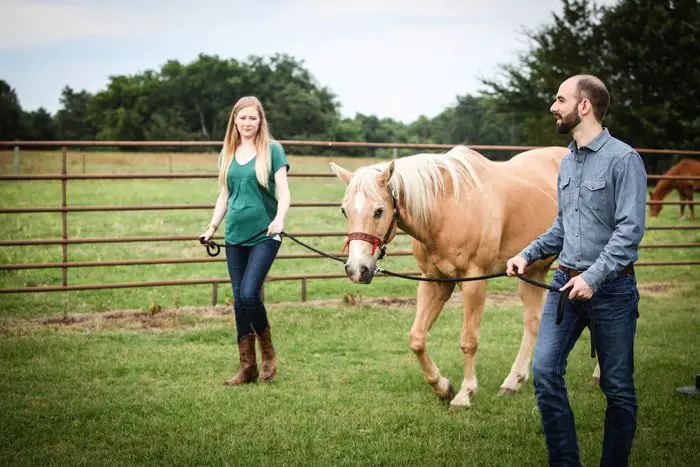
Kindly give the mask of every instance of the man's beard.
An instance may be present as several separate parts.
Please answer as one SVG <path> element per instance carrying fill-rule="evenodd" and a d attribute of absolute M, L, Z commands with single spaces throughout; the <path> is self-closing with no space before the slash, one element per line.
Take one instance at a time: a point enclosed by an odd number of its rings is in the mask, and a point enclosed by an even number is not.
<path fill-rule="evenodd" d="M 581 119 L 575 110 L 564 117 L 562 114 L 561 121 L 556 123 L 556 129 L 557 133 L 562 134 L 567 134 L 571 132 L 581 121 Z"/>

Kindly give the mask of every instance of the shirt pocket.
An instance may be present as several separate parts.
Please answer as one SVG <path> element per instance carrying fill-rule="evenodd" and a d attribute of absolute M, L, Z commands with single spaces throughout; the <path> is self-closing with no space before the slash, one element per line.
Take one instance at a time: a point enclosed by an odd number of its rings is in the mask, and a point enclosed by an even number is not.
<path fill-rule="evenodd" d="M 561 208 L 568 206 L 571 202 L 573 198 L 572 192 L 573 192 L 571 184 L 571 176 L 560 182 L 559 189 L 560 202 Z"/>
<path fill-rule="evenodd" d="M 604 209 L 607 204 L 606 180 L 601 179 L 591 179 L 582 181 L 583 188 L 581 191 L 582 204 L 589 209 L 596 211 Z"/>

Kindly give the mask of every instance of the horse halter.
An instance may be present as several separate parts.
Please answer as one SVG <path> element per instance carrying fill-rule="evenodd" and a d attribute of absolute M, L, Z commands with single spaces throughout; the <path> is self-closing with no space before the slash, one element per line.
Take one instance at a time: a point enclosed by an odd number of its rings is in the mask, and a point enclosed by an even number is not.
<path fill-rule="evenodd" d="M 386 247 L 393 230 L 397 227 L 399 216 L 398 202 L 392 191 L 389 189 L 389 195 L 392 201 L 394 208 L 391 222 L 386 233 L 382 239 L 370 234 L 363 232 L 351 232 L 349 233 L 342 249 L 341 253 L 345 252 L 351 240 L 361 240 L 372 244 L 372 248 L 371 255 L 373 256 L 379 247 L 380 253 L 377 260 L 380 260 L 384 258 L 386 254 Z"/>

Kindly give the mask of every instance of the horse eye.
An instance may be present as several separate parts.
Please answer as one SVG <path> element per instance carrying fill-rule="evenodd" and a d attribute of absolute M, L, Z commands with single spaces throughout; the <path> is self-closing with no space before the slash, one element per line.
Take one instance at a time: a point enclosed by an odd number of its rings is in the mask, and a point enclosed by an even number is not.
<path fill-rule="evenodd" d="M 382 217 L 384 210 L 383 208 L 377 208 L 374 213 L 374 218 L 376 219 L 380 219 L 378 218 Z"/>
<path fill-rule="evenodd" d="M 341 212 L 344 217 L 347 218 L 347 215 L 344 208 L 341 208 Z"/>

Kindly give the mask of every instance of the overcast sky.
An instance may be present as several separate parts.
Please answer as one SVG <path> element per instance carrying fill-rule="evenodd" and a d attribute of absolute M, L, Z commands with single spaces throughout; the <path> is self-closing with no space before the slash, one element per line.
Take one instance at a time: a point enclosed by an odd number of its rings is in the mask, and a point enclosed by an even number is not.
<path fill-rule="evenodd" d="M 302 61 L 321 85 L 329 87 L 337 96 L 344 116 L 352 117 L 357 112 L 409 122 L 421 115 L 432 117 L 456 102 L 456 96 L 480 91 L 479 77 L 493 77 L 499 64 L 515 61 L 516 54 L 528 48 L 523 28 L 536 28 L 553 20 L 552 13 L 561 11 L 561 0 L 258 0 L 254 1 L 181 0 L 0 0 L 3 23 L 0 33 L 0 77 L 16 89 L 22 108 L 30 111 L 42 106 L 53 113 L 58 109 L 61 89 L 65 86 L 95 92 L 104 88 L 110 75 L 138 73 L 147 69 L 158 70 L 169 58 L 190 63 L 200 52 L 244 61 L 248 56 L 286 53 Z M 615 4 L 616 0 L 598 0 L 598 4 Z"/>

